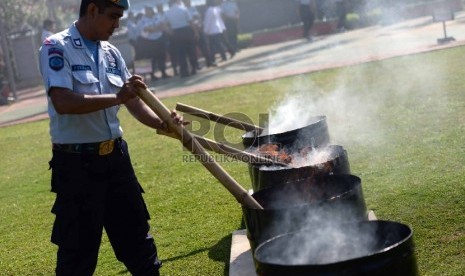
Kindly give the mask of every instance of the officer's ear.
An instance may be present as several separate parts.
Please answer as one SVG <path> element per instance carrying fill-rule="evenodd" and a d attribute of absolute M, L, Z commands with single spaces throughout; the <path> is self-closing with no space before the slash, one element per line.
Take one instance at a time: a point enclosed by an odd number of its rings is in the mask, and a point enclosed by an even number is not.
<path fill-rule="evenodd" d="M 92 18 L 94 18 L 98 16 L 99 12 L 99 7 L 94 3 L 90 3 L 87 8 L 87 14 Z"/>

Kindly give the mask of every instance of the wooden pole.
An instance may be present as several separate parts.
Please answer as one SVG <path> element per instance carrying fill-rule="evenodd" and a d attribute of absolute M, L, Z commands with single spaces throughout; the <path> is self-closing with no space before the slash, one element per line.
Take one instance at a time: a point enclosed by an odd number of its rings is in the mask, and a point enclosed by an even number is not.
<path fill-rule="evenodd" d="M 170 131 L 174 132 L 185 147 L 191 151 L 194 155 L 211 174 L 216 177 L 219 181 L 236 199 L 240 203 L 250 208 L 259 209 L 263 209 L 263 207 L 241 186 L 217 163 L 216 163 L 214 159 L 184 127 L 183 125 L 176 125 L 171 117 L 171 113 L 167 107 L 149 90 L 140 88 L 137 92 L 138 96 L 165 122 L 166 122 Z"/>
<path fill-rule="evenodd" d="M 176 110 L 195 116 L 213 121 L 225 125 L 242 130 L 249 131 L 255 131 L 259 134 L 263 129 L 263 128 L 244 122 L 231 118 L 223 116 L 204 110 L 191 106 L 180 103 L 177 103 Z"/>
<path fill-rule="evenodd" d="M 222 143 L 217 142 L 213 140 L 200 136 L 190 133 L 205 149 L 213 151 L 219 154 L 223 154 L 237 160 L 252 164 L 256 163 L 265 164 L 270 164 L 280 166 L 288 166 L 288 164 L 281 162 L 262 156 L 251 153 L 246 151 L 240 150 Z M 177 135 L 173 135 L 172 133 L 168 133 L 163 131 L 157 130 L 157 134 L 167 136 L 173 138 L 177 138 Z"/>

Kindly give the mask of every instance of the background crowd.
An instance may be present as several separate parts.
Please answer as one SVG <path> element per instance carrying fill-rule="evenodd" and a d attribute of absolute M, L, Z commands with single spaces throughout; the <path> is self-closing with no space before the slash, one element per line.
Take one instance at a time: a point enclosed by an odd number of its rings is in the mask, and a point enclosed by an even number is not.
<path fill-rule="evenodd" d="M 144 11 L 140 13 L 129 12 L 127 25 L 130 44 L 134 47 L 136 60 L 151 59 L 151 80 L 166 79 L 178 75 L 182 78 L 194 75 L 204 67 L 216 67 L 218 63 L 234 57 L 237 51 L 238 22 L 240 15 L 237 3 L 232 0 L 207 0 L 206 9 L 203 13 L 199 12 L 196 7 L 191 5 L 191 0 L 170 0 L 167 10 L 161 2 L 152 6 L 145 6 Z M 172 75 L 166 71 L 168 67 L 172 67 Z"/>

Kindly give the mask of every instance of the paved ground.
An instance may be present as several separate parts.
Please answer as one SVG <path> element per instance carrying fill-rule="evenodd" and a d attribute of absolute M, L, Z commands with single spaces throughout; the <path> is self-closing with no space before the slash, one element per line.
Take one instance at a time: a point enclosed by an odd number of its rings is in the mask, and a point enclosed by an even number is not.
<path fill-rule="evenodd" d="M 241 50 L 234 58 L 222 63 L 216 68 L 209 68 L 199 71 L 197 75 L 183 79 L 176 77 L 170 79 L 155 82 L 147 81 L 157 96 L 161 98 L 205 91 L 219 88 L 275 79 L 282 77 L 355 64 L 394 57 L 465 45 L 465 11 L 456 14 L 455 20 L 446 23 L 447 35 L 455 38 L 456 41 L 443 44 L 437 44 L 437 38 L 444 38 L 443 23 L 432 23 L 432 17 L 424 17 L 388 26 L 378 26 L 324 36 L 315 37 L 313 43 L 303 39 Z M 0 106 L 0 127 L 34 120 L 47 119 L 45 93 L 42 86 L 17 91 L 18 101 L 8 106 Z"/>

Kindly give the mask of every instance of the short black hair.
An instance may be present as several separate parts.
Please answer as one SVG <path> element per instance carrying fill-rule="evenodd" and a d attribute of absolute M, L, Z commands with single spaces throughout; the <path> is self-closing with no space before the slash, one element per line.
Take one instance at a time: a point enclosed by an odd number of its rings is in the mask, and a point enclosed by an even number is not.
<path fill-rule="evenodd" d="M 49 19 L 45 19 L 43 22 L 43 28 L 46 29 L 47 29 L 53 26 L 54 25 L 54 21 Z"/>
<path fill-rule="evenodd" d="M 79 17 L 83 17 L 85 14 L 89 5 L 92 3 L 93 3 L 98 7 L 99 13 L 103 13 L 106 8 L 111 7 L 121 7 L 115 4 L 108 0 L 82 0 L 81 3 Z"/>

